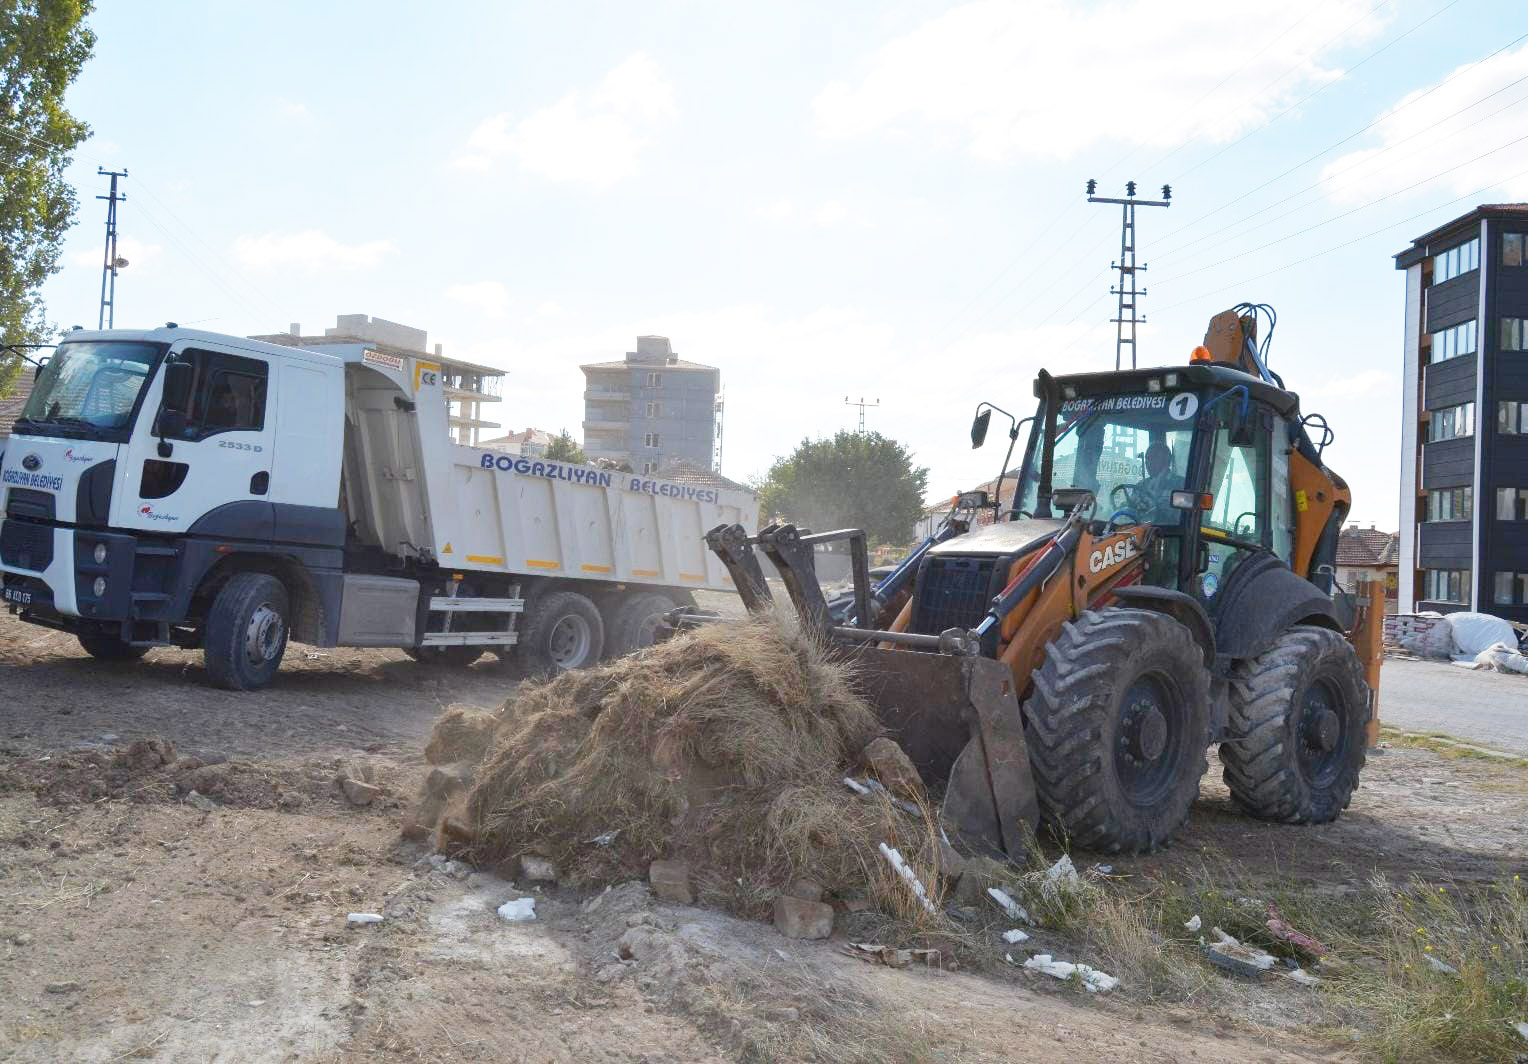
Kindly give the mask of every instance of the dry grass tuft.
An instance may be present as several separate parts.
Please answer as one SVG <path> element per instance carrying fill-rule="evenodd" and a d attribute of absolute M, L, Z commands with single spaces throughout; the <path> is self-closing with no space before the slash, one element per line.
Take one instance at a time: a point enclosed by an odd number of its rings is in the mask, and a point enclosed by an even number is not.
<path fill-rule="evenodd" d="M 862 892 L 882 862 L 875 844 L 906 833 L 902 815 L 887 802 L 853 796 L 840 779 L 880 727 L 870 707 L 855 693 L 846 666 L 829 660 L 813 640 L 775 620 L 708 626 L 613 663 L 524 687 L 502 710 L 492 749 L 468 798 L 465 816 L 476 837 L 475 858 L 488 862 L 532 854 L 551 859 L 572 881 L 594 883 L 643 876 L 654 858 L 688 859 L 700 900 L 751 915 L 762 915 L 778 891 L 795 878 L 812 878 L 830 892 Z M 931 860 L 916 848 L 908 860 Z M 594 844 L 614 831 L 613 842 Z"/>
<path fill-rule="evenodd" d="M 492 744 L 494 733 L 498 725 L 498 719 L 494 714 L 452 705 L 437 721 L 425 749 L 426 760 L 432 765 L 442 765 L 465 761 L 476 762 L 483 758 Z"/>

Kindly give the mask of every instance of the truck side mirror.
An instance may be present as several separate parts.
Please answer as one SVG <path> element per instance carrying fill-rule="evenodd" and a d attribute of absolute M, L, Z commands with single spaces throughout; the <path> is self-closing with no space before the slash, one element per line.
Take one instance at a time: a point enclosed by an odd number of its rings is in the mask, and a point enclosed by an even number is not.
<path fill-rule="evenodd" d="M 988 408 L 980 412 L 973 421 L 970 434 L 973 450 L 981 447 L 985 440 L 991 418 L 992 410 Z"/>
<path fill-rule="evenodd" d="M 164 412 L 185 415 L 189 410 L 193 374 L 191 365 L 180 361 L 166 361 L 164 368 L 164 380 L 162 402 Z"/>

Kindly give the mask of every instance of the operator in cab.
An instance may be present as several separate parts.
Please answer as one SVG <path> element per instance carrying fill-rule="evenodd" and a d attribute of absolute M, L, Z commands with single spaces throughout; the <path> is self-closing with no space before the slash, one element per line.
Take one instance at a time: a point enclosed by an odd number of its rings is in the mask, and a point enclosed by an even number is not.
<path fill-rule="evenodd" d="M 1135 487 L 1135 491 L 1131 493 L 1144 512 L 1137 515 L 1142 521 L 1149 523 L 1169 523 L 1176 517 L 1171 504 L 1170 494 L 1182 485 L 1182 477 L 1174 471 L 1172 450 L 1163 439 L 1156 439 L 1149 445 L 1143 457 L 1145 476 Z"/>

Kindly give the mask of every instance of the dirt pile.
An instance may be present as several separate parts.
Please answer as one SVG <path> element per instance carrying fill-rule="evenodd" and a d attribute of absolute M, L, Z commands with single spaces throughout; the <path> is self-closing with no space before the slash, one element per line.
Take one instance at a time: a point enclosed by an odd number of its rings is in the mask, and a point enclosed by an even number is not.
<path fill-rule="evenodd" d="M 121 748 L 67 752 L 37 757 L 17 756 L 0 759 L 0 791 L 30 791 L 43 804 L 62 806 L 105 800 L 122 800 L 143 803 L 181 801 L 193 794 L 221 805 L 267 809 L 295 809 L 315 800 L 339 799 L 333 770 L 319 765 L 276 765 L 240 760 L 210 760 L 192 756 L 180 757 L 172 741 L 156 737 L 136 740 Z"/>
<path fill-rule="evenodd" d="M 491 748 L 442 823 L 440 842 L 482 865 L 519 863 L 529 856 L 550 860 L 564 882 L 593 886 L 646 876 L 654 859 L 687 861 L 697 900 L 751 915 L 763 915 L 789 883 L 807 877 L 839 896 L 864 895 L 884 874 L 877 844 L 888 840 L 914 858 L 927 831 L 879 797 L 855 796 L 841 782 L 881 729 L 871 709 L 854 691 L 847 666 L 828 660 L 814 642 L 780 623 L 753 621 L 709 626 L 604 666 L 524 687 L 498 711 Z M 477 721 L 455 709 L 443 718 L 432 745 L 442 757 L 456 757 Z"/>

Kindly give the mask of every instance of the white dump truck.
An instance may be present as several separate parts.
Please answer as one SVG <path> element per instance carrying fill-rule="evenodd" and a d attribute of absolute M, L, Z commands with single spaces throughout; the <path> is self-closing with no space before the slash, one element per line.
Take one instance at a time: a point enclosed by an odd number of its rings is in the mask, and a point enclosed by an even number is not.
<path fill-rule="evenodd" d="M 131 659 L 156 646 L 201 647 L 213 682 L 231 689 L 255 689 L 272 681 L 290 638 L 317 646 L 399 647 L 424 662 L 466 664 L 492 649 L 527 675 L 577 667 L 650 643 L 661 616 L 700 589 L 731 590 L 730 578 L 702 539 L 709 528 L 734 522 L 757 527 L 755 496 L 723 485 L 683 483 L 451 443 L 439 364 L 358 344 L 331 350 L 291 347 L 171 326 L 151 331 L 72 332 L 45 364 L 0 459 L 5 515 L 0 528 L 0 596 L 20 619 L 70 632 L 98 659 Z"/>

